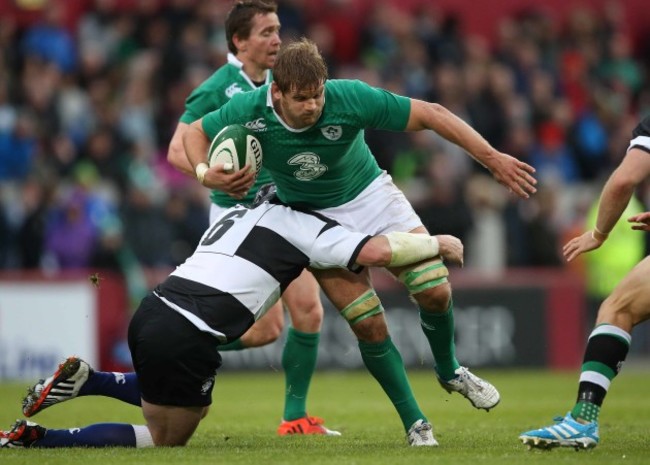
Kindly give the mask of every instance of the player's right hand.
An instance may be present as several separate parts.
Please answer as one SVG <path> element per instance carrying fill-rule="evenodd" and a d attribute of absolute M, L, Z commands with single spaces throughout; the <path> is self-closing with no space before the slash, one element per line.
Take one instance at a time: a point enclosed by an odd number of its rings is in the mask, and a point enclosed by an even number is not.
<path fill-rule="evenodd" d="M 463 261 L 464 247 L 461 241 L 457 237 L 450 235 L 436 235 L 439 245 L 439 255 L 443 257 L 447 261 L 463 266 Z"/>
<path fill-rule="evenodd" d="M 535 168 L 528 164 L 504 153 L 499 152 L 496 156 L 490 159 L 487 167 L 498 182 L 508 188 L 509 192 L 513 193 L 522 198 L 527 199 L 536 192 L 536 188 L 537 180 L 532 176 L 535 172 Z"/>
<path fill-rule="evenodd" d="M 223 164 L 217 163 L 206 172 L 203 184 L 206 187 L 221 191 L 236 199 L 240 199 L 245 196 L 255 181 L 255 173 L 250 171 L 250 165 L 246 165 L 240 170 L 233 172 L 229 168 Z"/>
<path fill-rule="evenodd" d="M 629 217 L 627 221 L 634 224 L 630 225 L 632 229 L 650 232 L 650 212 L 645 212 Z"/>

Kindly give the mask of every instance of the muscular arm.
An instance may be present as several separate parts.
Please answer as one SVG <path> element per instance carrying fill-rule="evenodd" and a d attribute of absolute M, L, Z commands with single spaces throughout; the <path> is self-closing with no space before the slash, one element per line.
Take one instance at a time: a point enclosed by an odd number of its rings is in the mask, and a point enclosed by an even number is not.
<path fill-rule="evenodd" d="M 603 233 L 607 234 L 613 229 L 629 202 L 636 188 L 646 177 L 650 176 L 650 154 L 638 148 L 633 148 L 628 152 L 619 166 L 612 174 L 604 186 L 600 199 L 596 224 L 596 228 Z"/>
<path fill-rule="evenodd" d="M 536 192 L 535 186 L 536 180 L 531 174 L 535 171 L 533 167 L 509 155 L 500 152 L 493 147 L 476 131 L 461 119 L 439 104 L 430 103 L 415 99 L 411 99 L 411 109 L 406 131 L 432 130 L 465 150 L 478 162 L 489 170 L 497 181 L 519 196 L 525 198 Z"/>
<path fill-rule="evenodd" d="M 183 137 L 189 126 L 187 123 L 179 122 L 169 145 L 167 157 L 168 162 L 179 171 L 194 178 L 195 174 L 193 167 L 187 157 L 183 143 Z"/>
<path fill-rule="evenodd" d="M 202 128 L 202 119 L 199 119 L 187 127 L 182 136 L 182 140 L 184 151 L 188 165 L 194 174 L 196 166 L 201 163 L 207 163 L 206 156 L 210 142 Z"/>
<path fill-rule="evenodd" d="M 430 258 L 440 256 L 454 263 L 463 264 L 463 246 L 461 241 L 454 236 L 446 235 L 431 236 L 423 234 L 399 233 L 391 233 L 372 237 L 363 247 L 357 257 L 356 263 L 360 265 L 380 267 L 389 266 L 400 266 L 418 262 Z"/>
<path fill-rule="evenodd" d="M 581 254 L 598 248 L 602 245 L 627 206 L 636 188 L 641 181 L 650 175 L 650 154 L 638 148 L 633 148 L 628 152 L 619 166 L 612 174 L 606 183 L 601 194 L 596 223 L 596 228 L 570 240 L 563 248 L 563 253 L 568 262 Z M 632 228 L 646 230 L 644 225 L 647 218 L 644 213 L 630 218 L 632 222 L 639 221 L 644 224 Z"/>

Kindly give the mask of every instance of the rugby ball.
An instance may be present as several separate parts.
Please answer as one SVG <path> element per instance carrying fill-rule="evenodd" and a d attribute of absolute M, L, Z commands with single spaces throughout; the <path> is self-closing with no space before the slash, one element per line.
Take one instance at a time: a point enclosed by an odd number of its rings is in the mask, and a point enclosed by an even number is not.
<path fill-rule="evenodd" d="M 259 173 L 262 163 L 262 149 L 259 141 L 251 130 L 241 125 L 229 125 L 222 129 L 214 138 L 208 150 L 207 156 L 210 168 L 216 164 L 223 164 L 225 172 L 234 172 L 239 170 L 247 164 L 250 164 L 251 169 L 255 174 Z"/>

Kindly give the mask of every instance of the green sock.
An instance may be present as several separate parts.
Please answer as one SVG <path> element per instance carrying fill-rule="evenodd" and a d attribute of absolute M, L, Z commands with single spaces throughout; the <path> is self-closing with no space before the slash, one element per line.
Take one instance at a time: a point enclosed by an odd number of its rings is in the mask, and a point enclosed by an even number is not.
<path fill-rule="evenodd" d="M 246 349 L 241 340 L 241 338 L 238 338 L 226 344 L 220 345 L 218 347 L 218 351 L 234 351 Z"/>
<path fill-rule="evenodd" d="M 359 346 L 362 358 L 369 372 L 379 383 L 388 396 L 395 407 L 406 430 L 419 419 L 427 420 L 416 401 L 407 377 L 401 356 L 389 336 L 385 341 L 378 343 L 366 343 L 359 340 Z"/>
<path fill-rule="evenodd" d="M 455 355 L 454 330 L 453 303 L 450 302 L 448 310 L 444 313 L 434 313 L 426 312 L 420 309 L 420 317 L 422 329 L 430 345 L 436 364 L 436 370 L 441 379 L 448 381 L 455 377 L 455 370 L 460 367 Z"/>
<path fill-rule="evenodd" d="M 620 327 L 607 323 L 596 325 L 589 336 L 582 363 L 576 403 L 571 412 L 574 419 L 590 422 L 597 422 L 602 405 L 612 382 L 619 372 L 628 354 L 631 342 L 631 335 Z"/>
<path fill-rule="evenodd" d="M 289 327 L 287 337 L 283 350 L 281 363 L 285 373 L 285 403 L 283 419 L 289 421 L 307 416 L 306 401 L 309 387 L 316 365 L 320 333 L 304 333 Z"/>
<path fill-rule="evenodd" d="M 601 407 L 593 403 L 587 402 L 578 402 L 574 407 L 571 412 L 571 416 L 575 419 L 580 419 L 585 421 L 590 422 L 598 421 L 599 414 L 601 409 Z"/>

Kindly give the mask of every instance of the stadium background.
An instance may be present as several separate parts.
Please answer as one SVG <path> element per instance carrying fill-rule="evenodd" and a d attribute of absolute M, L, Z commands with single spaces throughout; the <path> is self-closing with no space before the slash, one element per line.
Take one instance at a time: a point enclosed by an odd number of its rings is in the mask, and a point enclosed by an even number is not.
<path fill-rule="evenodd" d="M 332 77 L 357 78 L 415 98 L 437 101 L 463 117 L 495 146 L 536 166 L 540 191 L 529 201 L 518 201 L 493 182 L 482 168 L 432 133 L 402 134 L 368 131 L 367 138 L 381 166 L 390 172 L 416 208 L 430 231 L 456 234 L 466 245 L 466 268 L 451 270 L 456 302 L 459 359 L 474 367 L 544 366 L 573 369 L 581 359 L 584 338 L 593 321 L 597 304 L 621 276 L 648 251 L 648 236 L 618 227 L 604 249 L 568 267 L 560 258 L 560 245 L 593 221 L 593 211 L 602 183 L 624 154 L 633 126 L 650 111 L 650 33 L 645 27 L 650 17 L 644 1 L 546 0 L 543 6 L 522 0 L 493 0 L 487 9 L 468 1 L 278 0 L 284 41 L 304 35 L 316 40 L 327 59 Z M 45 373 L 72 351 L 106 369 L 128 369 L 128 355 L 122 342 L 126 321 L 142 295 L 188 255 L 207 223 L 208 195 L 196 182 L 175 172 L 165 161 L 167 145 L 189 92 L 226 60 L 223 20 L 232 2 L 216 0 L 2 0 L 0 12 L 0 379 L 32 378 Z M 409 367 L 428 366 L 427 350 L 410 303 L 384 274 L 374 274 L 395 339 Z M 327 307 L 319 358 L 320 368 L 362 367 L 350 329 Z M 265 348 L 225 354 L 226 367 L 278 368 L 282 341 Z M 650 357 L 650 332 L 642 325 L 634 330 L 632 360 Z M 644 184 L 630 210 L 650 209 L 650 187 Z"/>

